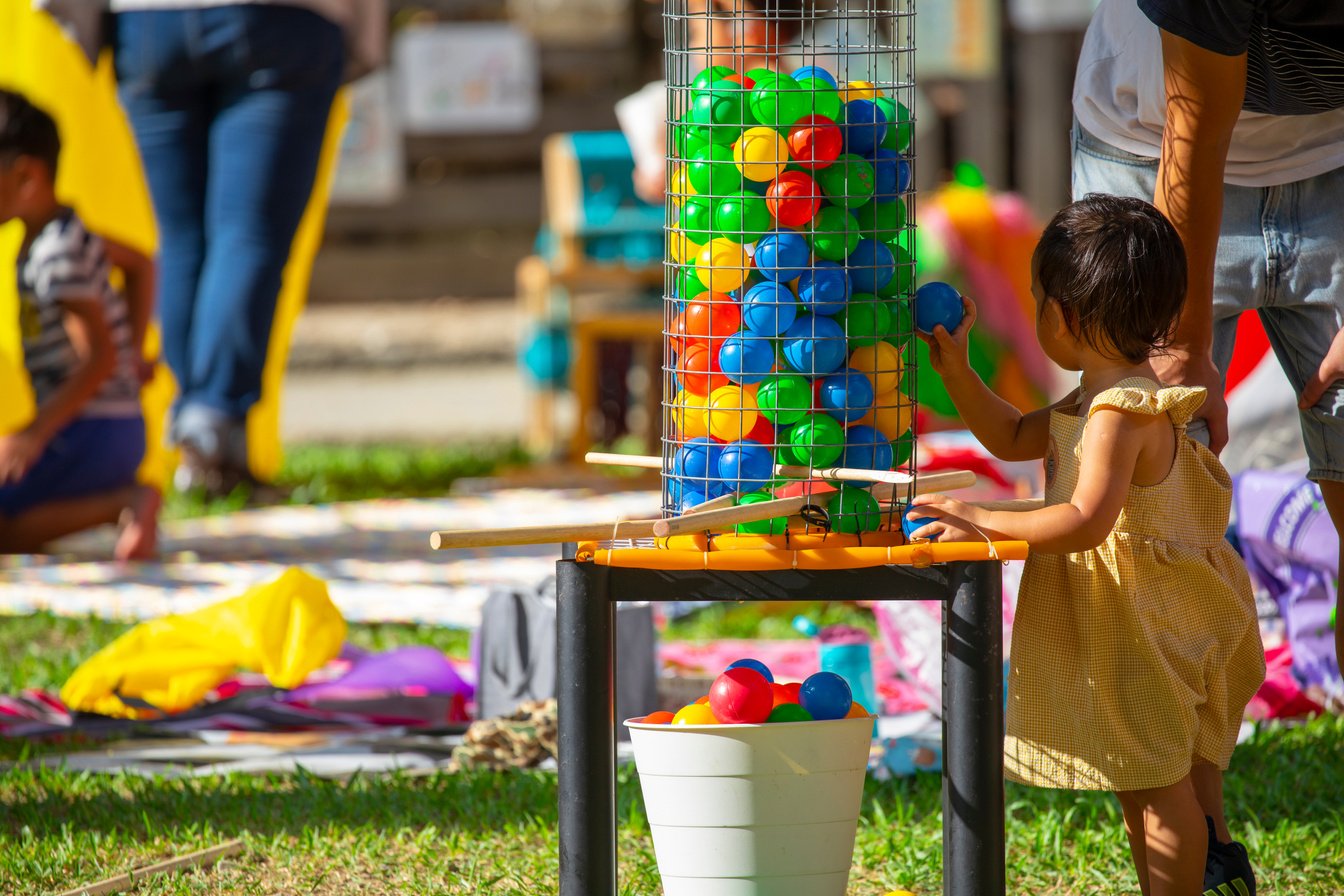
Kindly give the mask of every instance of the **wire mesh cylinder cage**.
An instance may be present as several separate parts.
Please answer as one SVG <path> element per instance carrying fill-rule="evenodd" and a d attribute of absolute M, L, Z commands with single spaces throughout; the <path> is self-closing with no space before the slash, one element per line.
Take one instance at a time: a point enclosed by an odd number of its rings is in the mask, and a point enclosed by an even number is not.
<path fill-rule="evenodd" d="M 663 470 L 663 513 L 672 516 L 719 498 L 745 504 L 801 493 L 815 494 L 802 521 L 778 518 L 740 525 L 738 532 L 779 535 L 804 529 L 857 533 L 900 528 L 895 504 L 882 505 L 849 470 L 899 471 L 914 476 L 913 236 L 914 0 L 664 0 L 667 160 Z"/>

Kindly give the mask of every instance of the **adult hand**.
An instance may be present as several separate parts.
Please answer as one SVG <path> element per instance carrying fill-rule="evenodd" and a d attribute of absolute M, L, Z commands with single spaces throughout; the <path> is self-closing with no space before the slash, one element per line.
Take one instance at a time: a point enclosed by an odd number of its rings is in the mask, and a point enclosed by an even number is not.
<path fill-rule="evenodd" d="M 0 436 L 0 484 L 7 484 L 19 481 L 32 467 L 41 455 L 44 446 L 42 440 L 28 429 L 5 436 Z"/>
<path fill-rule="evenodd" d="M 1207 354 L 1193 355 L 1174 350 L 1152 356 L 1152 363 L 1161 383 L 1169 385 L 1202 386 L 1207 390 L 1206 398 L 1196 417 L 1205 420 L 1208 429 L 1210 450 L 1218 455 L 1226 445 L 1228 438 L 1227 418 L 1228 410 L 1223 390 L 1223 380 L 1211 357 Z"/>
<path fill-rule="evenodd" d="M 1305 410 L 1313 407 L 1332 384 L 1344 378 L 1344 328 L 1336 333 L 1331 345 L 1314 376 L 1310 378 L 1303 389 L 1298 402 L 1299 408 Z"/>

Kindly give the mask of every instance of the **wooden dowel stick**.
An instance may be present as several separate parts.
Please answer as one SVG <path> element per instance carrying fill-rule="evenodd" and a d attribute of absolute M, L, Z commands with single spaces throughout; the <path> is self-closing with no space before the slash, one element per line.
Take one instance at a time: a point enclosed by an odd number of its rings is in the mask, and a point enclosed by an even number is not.
<path fill-rule="evenodd" d="M 910 474 L 898 471 L 887 471 L 852 468 L 810 468 L 805 466 L 776 464 L 773 475 L 794 479 L 809 480 L 889 483 L 895 485 L 907 485 L 914 479 Z M 662 458 L 651 455 L 629 455 L 595 452 L 585 454 L 586 463 L 602 465 L 620 465 L 651 469 L 662 469 Z"/>
<path fill-rule="evenodd" d="M 236 839 L 222 844 L 151 865 L 85 886 L 65 891 L 55 896 L 101 896 L 134 888 L 148 877 L 185 869 L 210 865 L 221 859 L 240 853 L 243 849 L 242 840 Z"/>
<path fill-rule="evenodd" d="M 969 471 L 942 471 L 918 475 L 915 494 L 926 494 L 972 487 L 976 484 L 977 479 L 974 473 Z M 869 490 L 878 500 L 904 500 L 908 490 L 908 484 L 899 484 L 879 482 Z"/>
<path fill-rule="evenodd" d="M 446 530 L 431 532 L 430 545 L 435 550 L 447 549 L 608 540 L 614 538 L 648 538 L 654 536 L 654 520 L 627 520 L 618 522 L 598 523 L 562 524 L 496 529 Z"/>
<path fill-rule="evenodd" d="M 659 537 L 690 533 L 755 521 L 796 514 L 805 506 L 822 499 L 809 495 L 800 495 L 792 497 L 776 499 L 703 512 L 685 514 L 681 516 L 657 521 L 653 528 L 654 534 Z"/>

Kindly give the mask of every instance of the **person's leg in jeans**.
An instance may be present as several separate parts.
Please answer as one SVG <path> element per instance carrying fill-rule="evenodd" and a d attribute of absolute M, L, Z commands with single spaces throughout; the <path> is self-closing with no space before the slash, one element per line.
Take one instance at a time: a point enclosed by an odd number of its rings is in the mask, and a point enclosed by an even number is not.
<path fill-rule="evenodd" d="M 256 5 L 204 11 L 214 17 L 243 17 L 246 28 L 236 52 L 221 53 L 215 115 L 210 127 L 205 217 L 208 238 L 188 347 L 190 377 L 194 388 L 180 421 L 179 434 L 186 444 L 195 439 L 209 460 L 246 471 L 245 419 L 248 410 L 258 399 L 283 269 L 314 182 L 330 109 L 344 66 L 343 38 L 339 26 L 313 13 L 296 7 Z M 198 419 L 203 425 L 198 433 L 191 428 Z"/>

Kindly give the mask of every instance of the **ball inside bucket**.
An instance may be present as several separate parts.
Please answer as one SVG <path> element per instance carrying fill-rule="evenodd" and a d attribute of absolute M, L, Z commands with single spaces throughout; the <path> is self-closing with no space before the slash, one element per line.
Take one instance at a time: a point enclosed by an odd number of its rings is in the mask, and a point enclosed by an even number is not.
<path fill-rule="evenodd" d="M 851 863 L 873 723 L 872 717 L 743 725 L 652 725 L 627 720 L 665 896 L 845 896 Z"/>

